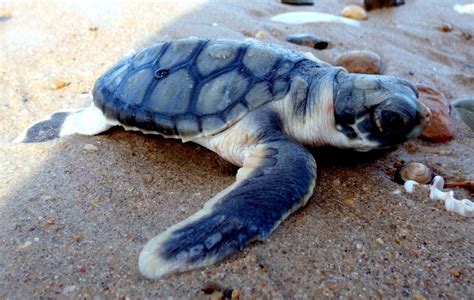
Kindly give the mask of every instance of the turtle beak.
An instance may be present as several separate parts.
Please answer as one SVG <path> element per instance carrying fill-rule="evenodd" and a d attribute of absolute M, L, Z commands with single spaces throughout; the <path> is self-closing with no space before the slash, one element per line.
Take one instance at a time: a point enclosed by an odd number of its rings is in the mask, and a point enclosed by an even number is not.
<path fill-rule="evenodd" d="M 412 131 L 408 134 L 408 139 L 414 138 L 420 135 L 428 126 L 431 122 L 432 116 L 432 114 L 428 107 L 419 101 L 418 102 L 418 114 L 420 122 L 419 125 L 415 126 Z"/>

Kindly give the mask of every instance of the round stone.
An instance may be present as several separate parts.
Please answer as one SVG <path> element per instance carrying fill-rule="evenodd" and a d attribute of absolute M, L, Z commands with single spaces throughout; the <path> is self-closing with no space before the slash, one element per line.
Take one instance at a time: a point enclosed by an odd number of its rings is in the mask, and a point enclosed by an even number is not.
<path fill-rule="evenodd" d="M 337 66 L 341 66 L 345 68 L 348 72 L 352 73 L 373 74 L 381 74 L 381 59 L 379 55 L 373 52 L 367 51 L 351 51 L 341 55 L 337 58 L 335 63 Z"/>
<path fill-rule="evenodd" d="M 367 15 L 366 11 L 361 7 L 356 5 L 349 5 L 344 8 L 341 13 L 342 16 L 347 18 L 359 20 L 365 20 L 368 18 Z"/>
<path fill-rule="evenodd" d="M 421 137 L 434 142 L 447 142 L 453 138 L 453 127 L 451 121 L 449 104 L 445 96 L 440 92 L 426 85 L 418 85 L 417 87 L 419 94 L 419 101 L 426 105 L 430 110 L 432 115 L 431 122 L 427 128 L 422 132 Z"/>

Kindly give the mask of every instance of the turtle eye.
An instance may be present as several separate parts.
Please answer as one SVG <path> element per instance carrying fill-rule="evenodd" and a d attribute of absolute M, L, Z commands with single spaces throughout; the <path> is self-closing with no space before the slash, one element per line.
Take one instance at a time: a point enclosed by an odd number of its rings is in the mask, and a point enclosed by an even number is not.
<path fill-rule="evenodd" d="M 375 114 L 375 122 L 376 126 L 381 133 L 389 134 L 402 132 L 405 127 L 407 123 L 404 117 L 399 114 L 386 110 L 376 110 L 378 113 Z"/>
<path fill-rule="evenodd" d="M 398 135 L 405 132 L 411 130 L 411 126 L 415 119 L 416 115 L 416 111 L 413 111 L 412 107 L 405 101 L 394 99 L 389 99 L 376 106 L 371 115 L 372 121 L 380 133 L 386 136 L 389 135 Z"/>

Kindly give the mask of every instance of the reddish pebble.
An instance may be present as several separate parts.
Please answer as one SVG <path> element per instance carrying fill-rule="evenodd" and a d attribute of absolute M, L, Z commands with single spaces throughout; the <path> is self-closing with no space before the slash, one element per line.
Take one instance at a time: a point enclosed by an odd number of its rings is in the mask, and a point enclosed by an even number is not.
<path fill-rule="evenodd" d="M 74 236 L 73 239 L 78 242 L 83 238 L 80 236 Z"/>
<path fill-rule="evenodd" d="M 453 128 L 450 117 L 450 106 L 445 96 L 440 92 L 426 85 L 418 85 L 417 87 L 419 94 L 419 100 L 429 108 L 432 114 L 431 122 L 427 128 L 422 132 L 421 137 L 432 142 L 447 142 L 453 138 Z"/>
<path fill-rule="evenodd" d="M 379 55 L 373 52 L 367 51 L 359 51 L 355 50 L 343 54 L 336 58 L 335 65 L 344 67 L 347 71 L 351 73 L 374 74 L 381 74 L 381 59 Z"/>
<path fill-rule="evenodd" d="M 454 271 L 451 272 L 451 273 L 454 277 L 459 278 L 461 277 L 461 272 L 456 270 Z"/>
<path fill-rule="evenodd" d="M 80 266 L 79 265 L 78 270 L 80 273 L 85 273 L 86 271 L 85 267 L 84 266 Z"/>

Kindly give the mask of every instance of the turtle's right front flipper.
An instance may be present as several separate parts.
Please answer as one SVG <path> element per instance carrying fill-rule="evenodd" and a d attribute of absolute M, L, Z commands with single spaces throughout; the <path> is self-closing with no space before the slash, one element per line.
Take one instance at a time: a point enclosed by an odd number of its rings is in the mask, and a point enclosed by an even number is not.
<path fill-rule="evenodd" d="M 203 209 L 150 240 L 140 254 L 139 267 L 142 274 L 150 278 L 157 278 L 169 273 L 188 270 L 212 264 L 241 249 L 251 241 L 260 238 L 265 239 L 291 213 L 305 204 L 312 194 L 316 178 L 316 163 L 311 154 L 302 146 L 290 140 L 280 132 L 267 130 L 259 135 L 264 138 L 255 146 L 250 147 L 249 152 L 237 174 L 236 182 L 218 194 L 206 203 Z"/>
<path fill-rule="evenodd" d="M 73 111 L 68 111 L 56 112 L 45 118 L 33 124 L 24 132 L 16 138 L 14 142 L 25 143 L 33 143 L 44 142 L 75 133 L 86 135 L 94 135 L 106 131 L 116 124 L 112 121 L 108 119 L 103 115 L 102 111 L 93 104 L 89 107 Z"/>

